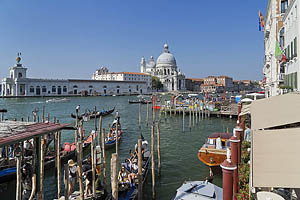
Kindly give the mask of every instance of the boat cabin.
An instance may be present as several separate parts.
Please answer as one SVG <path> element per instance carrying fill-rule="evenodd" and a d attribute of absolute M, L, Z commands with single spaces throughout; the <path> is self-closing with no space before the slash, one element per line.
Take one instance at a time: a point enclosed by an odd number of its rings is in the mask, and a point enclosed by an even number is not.
<path fill-rule="evenodd" d="M 207 148 L 212 149 L 222 149 L 226 150 L 227 147 L 230 147 L 230 143 L 229 139 L 232 137 L 232 133 L 216 133 L 218 132 L 211 134 L 208 138 L 206 143 L 203 145 Z"/>

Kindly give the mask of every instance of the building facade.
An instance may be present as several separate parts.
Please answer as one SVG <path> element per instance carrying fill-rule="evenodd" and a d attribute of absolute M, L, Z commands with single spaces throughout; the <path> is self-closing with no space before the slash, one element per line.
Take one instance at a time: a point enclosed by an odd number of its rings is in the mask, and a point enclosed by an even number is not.
<path fill-rule="evenodd" d="M 164 46 L 162 54 L 158 57 L 156 63 L 152 55 L 147 63 L 144 58 L 145 57 L 142 57 L 140 65 L 140 72 L 149 74 L 149 75 L 158 77 L 161 82 L 163 85 L 163 90 L 168 92 L 173 91 L 182 91 L 186 90 L 185 81 L 185 77 L 183 73 L 178 69 L 175 57 L 170 53 L 169 49 L 167 44 L 164 44 Z"/>
<path fill-rule="evenodd" d="M 284 72 L 285 74 L 284 67 L 280 63 L 275 55 L 276 44 L 279 40 L 282 46 L 282 39 L 280 35 L 280 31 L 284 25 L 282 20 L 288 6 L 288 0 L 269 0 L 265 16 L 265 20 L 264 25 L 265 23 L 264 34 L 264 40 L 265 54 L 263 72 L 264 76 L 265 88 L 265 93 L 266 97 L 276 96 L 280 94 L 280 86 L 284 80 Z"/>
<path fill-rule="evenodd" d="M 264 35 L 265 37 L 265 63 L 263 68 L 265 92 L 267 97 L 279 95 L 284 93 L 287 91 L 299 91 L 300 85 L 299 81 L 300 75 L 299 71 L 300 69 L 298 58 L 299 52 L 298 44 L 300 30 L 298 13 L 300 12 L 298 4 L 299 0 L 269 0 L 266 14 Z M 285 59 L 276 58 L 275 52 L 277 40 L 280 48 L 283 52 Z"/>
<path fill-rule="evenodd" d="M 298 4 L 299 0 L 293 0 L 288 3 L 284 13 L 283 22 L 283 26 L 280 31 L 281 37 L 282 43 L 281 41 L 281 46 L 285 53 L 286 57 L 286 62 L 281 62 L 280 65 L 284 72 L 284 83 L 282 88 L 286 88 L 292 91 L 299 91 L 300 85 L 300 64 L 298 60 L 299 50 L 299 45 L 298 41 L 300 30 L 299 22 L 300 23 L 298 14 L 300 11 Z"/>
<path fill-rule="evenodd" d="M 225 76 L 209 76 L 203 79 L 203 83 L 200 87 L 201 92 L 218 92 L 216 93 L 227 91 L 234 91 L 233 79 L 231 77 Z"/>
<path fill-rule="evenodd" d="M 146 73 L 130 72 L 109 72 L 109 70 L 105 67 L 101 67 L 100 69 L 96 70 L 96 71 L 92 76 L 92 80 L 99 80 L 122 81 L 135 82 L 139 81 L 143 81 L 147 83 L 148 91 L 151 91 L 152 87 L 152 76 Z"/>
<path fill-rule="evenodd" d="M 121 79 L 111 80 L 90 80 L 68 79 L 58 80 L 60 79 L 49 79 L 27 78 L 27 68 L 20 63 L 22 57 L 18 56 L 17 59 L 17 63 L 12 67 L 9 70 L 10 77 L 2 79 L 1 88 L 1 95 L 5 97 L 12 96 L 16 97 L 29 96 L 67 96 L 87 94 L 88 95 L 120 95 L 143 94 L 149 94 L 149 87 L 148 82 L 143 79 L 141 80 L 127 80 L 127 78 L 122 80 Z"/>

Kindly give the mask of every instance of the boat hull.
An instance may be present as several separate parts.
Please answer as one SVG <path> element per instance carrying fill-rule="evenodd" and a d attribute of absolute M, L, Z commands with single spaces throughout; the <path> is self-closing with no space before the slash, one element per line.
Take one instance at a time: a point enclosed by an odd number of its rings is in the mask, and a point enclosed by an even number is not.
<path fill-rule="evenodd" d="M 210 167 L 216 167 L 220 166 L 222 162 L 226 159 L 226 150 L 219 150 L 213 149 L 201 148 L 198 153 L 198 157 L 200 161 L 201 161 L 206 165 Z"/>

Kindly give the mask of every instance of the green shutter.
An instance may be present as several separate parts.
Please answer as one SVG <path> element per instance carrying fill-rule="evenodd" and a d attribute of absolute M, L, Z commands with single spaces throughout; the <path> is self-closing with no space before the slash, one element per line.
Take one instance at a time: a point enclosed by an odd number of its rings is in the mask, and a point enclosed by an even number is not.
<path fill-rule="evenodd" d="M 294 46 L 292 41 L 291 43 L 291 59 L 295 58 L 294 57 L 294 47 L 293 49 Z"/>
<path fill-rule="evenodd" d="M 294 56 L 297 57 L 297 37 L 295 37 L 294 42 Z"/>

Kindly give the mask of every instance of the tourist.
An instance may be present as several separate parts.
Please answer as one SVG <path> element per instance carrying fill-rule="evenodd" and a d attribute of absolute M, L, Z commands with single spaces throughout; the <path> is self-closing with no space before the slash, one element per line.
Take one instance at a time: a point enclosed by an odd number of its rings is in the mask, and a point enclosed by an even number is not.
<path fill-rule="evenodd" d="M 86 161 L 83 162 L 83 170 L 85 182 L 85 195 L 86 197 L 92 193 L 92 168 L 91 155 L 89 155 Z"/>
<path fill-rule="evenodd" d="M 77 168 L 75 163 L 71 158 L 68 162 L 69 168 L 69 196 L 71 196 L 73 192 L 75 186 L 76 178 L 76 174 Z"/>
<path fill-rule="evenodd" d="M 33 199 L 35 194 L 36 176 L 32 171 L 32 167 L 30 163 L 25 163 L 22 169 L 22 190 L 23 188 L 22 196 L 22 200 L 31 200 Z"/>
<path fill-rule="evenodd" d="M 246 128 L 244 132 L 244 140 L 248 142 L 251 142 L 251 130 L 247 124 L 245 127 Z"/>
<path fill-rule="evenodd" d="M 129 180 L 128 174 L 126 170 L 124 165 L 122 165 L 121 169 L 118 176 L 119 184 L 120 182 L 123 186 L 125 183 L 131 183 L 130 178 Z"/>

